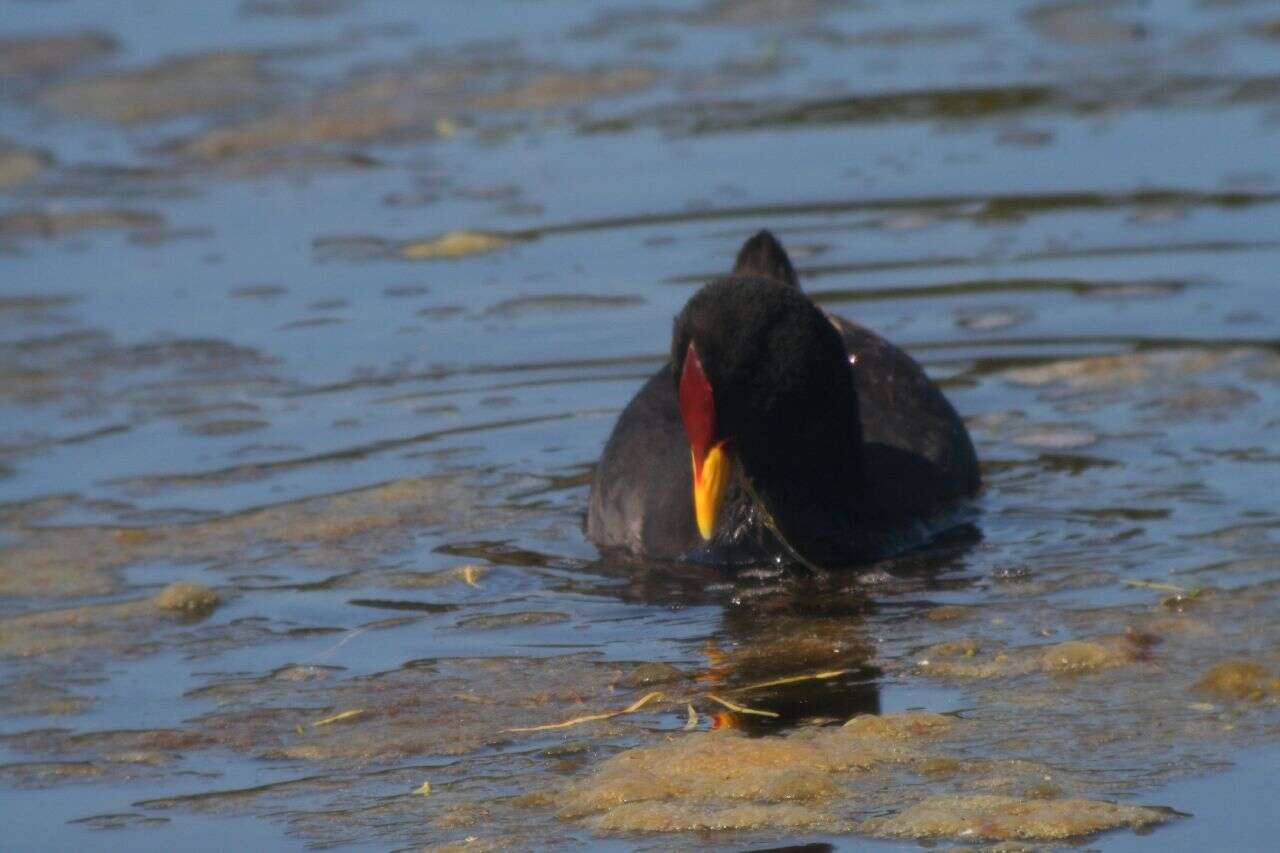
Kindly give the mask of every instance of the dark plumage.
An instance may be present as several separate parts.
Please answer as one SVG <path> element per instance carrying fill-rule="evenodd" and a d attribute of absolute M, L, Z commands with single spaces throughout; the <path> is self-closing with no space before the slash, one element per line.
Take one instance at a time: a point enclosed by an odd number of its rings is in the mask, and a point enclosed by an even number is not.
<path fill-rule="evenodd" d="M 674 322 L 671 361 L 645 384 L 622 413 L 605 448 L 592 485 L 586 527 L 587 536 L 602 549 L 620 549 L 640 557 L 734 564 L 785 557 L 829 568 L 860 563 L 916 543 L 946 518 L 946 511 L 976 491 L 979 479 L 976 457 L 966 429 L 954 409 L 911 357 L 873 332 L 819 309 L 801 290 L 787 253 L 769 232 L 762 231 L 743 244 L 731 275 L 710 283 L 692 297 Z M 704 505 L 714 508 L 714 533 L 704 542 L 695 513 L 694 486 L 718 469 L 704 445 L 715 444 L 733 473 L 722 490 L 703 485 Z M 699 442 L 699 416 L 711 419 L 714 441 Z M 690 446 L 700 461 L 696 479 Z"/>

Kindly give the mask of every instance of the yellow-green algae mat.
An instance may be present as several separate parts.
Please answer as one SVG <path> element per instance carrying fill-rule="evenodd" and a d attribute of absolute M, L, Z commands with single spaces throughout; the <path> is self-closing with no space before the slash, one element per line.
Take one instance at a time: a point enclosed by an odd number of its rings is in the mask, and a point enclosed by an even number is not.
<path fill-rule="evenodd" d="M 949 774 L 961 770 L 961 762 L 926 744 L 946 739 L 955 726 L 950 718 L 923 712 L 857 717 L 842 726 L 806 729 L 778 738 L 750 738 L 726 732 L 703 732 L 673 737 L 669 743 L 626 751 L 608 760 L 587 778 L 553 797 L 563 819 L 586 818 L 598 830 L 621 832 L 750 829 L 772 827 L 910 837 L 936 837 L 1060 839 L 1127 825 L 1136 828 L 1167 820 L 1169 811 L 1073 798 L 1028 799 L 1005 795 L 941 795 L 929 797 L 890 817 L 853 821 L 846 816 L 847 801 L 854 799 L 862 808 L 893 803 L 877 790 L 897 776 Z M 1022 768 L 983 767 L 992 782 L 1002 785 Z"/>
<path fill-rule="evenodd" d="M 139 801 L 140 816 L 185 809 L 222 814 L 287 814 L 292 830 L 318 843 L 349 842 L 378 827 L 420 820 L 423 838 L 449 836 L 478 850 L 556 839 L 556 822 L 603 835 L 720 831 L 773 839 L 797 832 L 894 838 L 1053 842 L 1115 829 L 1140 829 L 1177 818 L 1172 809 L 1127 802 L 1126 791 L 1211 766 L 1226 745 L 1257 742 L 1272 735 L 1280 693 L 1280 628 L 1271 616 L 1280 602 L 1280 582 L 1231 590 L 1156 591 L 1148 604 L 1059 613 L 1078 639 L 1022 646 L 977 639 L 993 626 L 1028 617 L 1035 600 L 980 607 L 935 607 L 914 619 L 939 641 L 898 657 L 873 653 L 859 620 L 756 613 L 753 642 L 725 650 L 707 649 L 710 666 L 692 673 L 662 664 L 618 665 L 584 654 L 534 659 L 502 658 L 421 660 L 388 672 L 346 678 L 339 667 L 300 664 L 255 677 L 225 679 L 187 694 L 218 707 L 175 728 L 82 733 L 47 728 L 7 737 L 9 747 L 41 758 L 3 768 L 12 781 L 27 786 L 177 774 L 203 751 L 223 749 L 315 768 L 280 783 Z M 182 583 L 148 599 L 0 619 L 5 654 L 46 658 L 54 666 L 75 659 L 74 643 L 19 641 L 26 635 L 87 636 L 133 656 L 156 650 L 126 640 L 165 624 L 193 632 L 223 602 L 214 590 Z M 925 679 L 964 687 L 973 701 L 965 711 L 799 718 L 781 734 L 754 736 L 749 723 L 797 686 L 831 682 L 870 660 L 894 680 Z M 426 577 L 423 583 L 483 589 L 482 567 L 467 565 Z M 74 694 L 33 696 L 45 713 L 78 713 Z M 228 626 L 213 643 L 255 642 Z M 325 806 L 298 808 L 314 797 Z"/>

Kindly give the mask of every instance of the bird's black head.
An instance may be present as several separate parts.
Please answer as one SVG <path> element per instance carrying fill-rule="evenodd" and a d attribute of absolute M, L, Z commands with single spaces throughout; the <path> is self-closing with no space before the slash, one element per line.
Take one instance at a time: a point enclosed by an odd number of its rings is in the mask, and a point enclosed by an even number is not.
<path fill-rule="evenodd" d="M 772 236 L 763 231 L 744 246 L 734 275 L 710 283 L 693 296 L 675 320 L 672 347 L 673 376 L 693 458 L 695 506 L 703 538 L 711 538 L 730 473 L 738 465 L 784 531 L 804 539 L 804 530 L 832 511 L 820 505 L 847 495 L 848 478 L 858 476 L 861 442 L 856 395 L 846 352 L 840 335 L 820 309 L 796 286 L 790 263 Z M 757 274 L 752 264 L 741 274 L 744 256 L 762 259 L 766 274 Z M 770 273 L 775 269 L 789 273 L 791 282 Z"/>

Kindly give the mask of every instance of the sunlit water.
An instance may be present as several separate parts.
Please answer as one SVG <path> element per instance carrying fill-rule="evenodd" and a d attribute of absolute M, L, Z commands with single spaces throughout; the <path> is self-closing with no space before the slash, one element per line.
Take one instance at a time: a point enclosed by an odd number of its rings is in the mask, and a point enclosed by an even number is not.
<path fill-rule="evenodd" d="M 1280 182 L 1280 11 L 1267 3 L 1051 4 L 932 3 L 472 4 L 427 11 L 414 2 L 1 2 L 0 88 L 0 798 L 5 848 L 352 845 L 380 849 L 452 841 L 492 846 L 873 844 L 858 827 L 632 835 L 557 810 L 557 798 L 619 751 L 678 737 L 691 703 L 704 730 L 717 709 L 703 694 L 773 677 L 847 668 L 842 677 L 754 698 L 784 713 L 770 733 L 864 712 L 929 709 L 968 724 L 953 775 L 876 777 L 874 796 L 843 788 L 822 814 L 850 821 L 896 813 L 931 792 L 1063 795 L 1167 806 L 1187 814 L 1145 836 L 1121 830 L 1093 841 L 1108 849 L 1270 847 L 1258 801 L 1234 793 L 1271 780 L 1280 686 L 1276 487 L 1280 417 Z M 900 343 L 928 368 L 969 423 L 986 473 L 973 524 L 925 553 L 821 582 L 728 578 L 602 561 L 580 533 L 590 469 L 619 410 L 664 359 L 673 313 L 760 226 L 782 237 L 815 299 Z M 650 690 L 635 665 L 658 661 L 695 676 L 638 714 L 541 733 L 507 731 L 625 707 Z M 1233 697 L 1194 686 L 1212 665 L 1242 657 L 1264 668 L 1262 687 Z M 216 588 L 220 606 L 183 620 L 148 601 L 175 580 Z M 1113 654 L 1065 674 L 1040 663 L 1035 646 L 1094 639 Z M 441 235 L 466 230 L 491 235 L 485 251 L 411 261 Z"/>

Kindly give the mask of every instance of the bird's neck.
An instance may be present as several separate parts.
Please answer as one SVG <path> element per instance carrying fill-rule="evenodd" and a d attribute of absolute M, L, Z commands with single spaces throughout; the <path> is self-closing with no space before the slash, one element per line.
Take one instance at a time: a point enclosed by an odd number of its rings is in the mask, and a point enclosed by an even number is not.
<path fill-rule="evenodd" d="M 787 546 L 809 562 L 824 568 L 847 562 L 871 544 L 862 542 L 873 508 L 863 487 L 864 477 L 861 430 L 855 417 L 852 421 L 829 421 L 829 435 L 812 430 L 791 440 L 773 442 L 767 454 L 755 454 L 760 461 L 747 475 L 750 499 L 761 504 L 767 517 Z"/>

